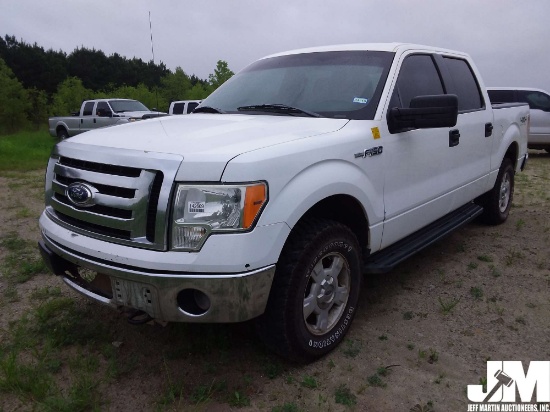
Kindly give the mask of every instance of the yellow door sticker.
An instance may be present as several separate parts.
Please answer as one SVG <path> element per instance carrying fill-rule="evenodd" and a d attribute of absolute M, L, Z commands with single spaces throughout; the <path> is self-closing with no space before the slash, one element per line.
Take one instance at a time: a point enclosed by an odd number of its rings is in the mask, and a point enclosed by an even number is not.
<path fill-rule="evenodd" d="M 379 139 L 381 137 L 380 132 L 378 127 L 373 127 L 372 129 L 371 127 L 372 134 L 374 139 Z"/>

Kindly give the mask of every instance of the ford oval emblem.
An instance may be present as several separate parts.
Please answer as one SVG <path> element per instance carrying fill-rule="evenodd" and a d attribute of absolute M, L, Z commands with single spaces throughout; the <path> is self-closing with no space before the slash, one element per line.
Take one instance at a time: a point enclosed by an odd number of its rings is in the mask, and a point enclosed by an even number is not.
<path fill-rule="evenodd" d="M 94 205 L 94 194 L 98 192 L 94 187 L 88 184 L 79 182 L 76 182 L 69 185 L 66 190 L 66 195 L 70 202 L 77 206 L 84 207 L 89 207 Z"/>

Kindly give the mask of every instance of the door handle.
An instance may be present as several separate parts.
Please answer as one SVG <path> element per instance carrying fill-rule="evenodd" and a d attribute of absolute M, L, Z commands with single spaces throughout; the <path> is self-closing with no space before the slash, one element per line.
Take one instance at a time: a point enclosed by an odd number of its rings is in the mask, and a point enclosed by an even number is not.
<path fill-rule="evenodd" d="M 485 137 L 490 137 L 492 135 L 493 127 L 492 123 L 486 123 L 485 126 Z"/>
<path fill-rule="evenodd" d="M 96 123 L 96 119 L 94 117 L 93 122 Z"/>
<path fill-rule="evenodd" d="M 449 133 L 449 147 L 453 147 L 458 145 L 459 143 L 460 134 L 459 130 L 455 129 L 456 130 L 451 130 Z"/>

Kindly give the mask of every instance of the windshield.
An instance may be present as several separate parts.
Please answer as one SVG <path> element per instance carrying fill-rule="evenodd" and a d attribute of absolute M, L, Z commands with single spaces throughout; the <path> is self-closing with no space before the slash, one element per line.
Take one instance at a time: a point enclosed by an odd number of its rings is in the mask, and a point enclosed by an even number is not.
<path fill-rule="evenodd" d="M 327 117 L 355 119 L 373 119 L 378 103 L 394 54 L 387 52 L 359 51 L 339 51 L 288 55 L 264 59 L 252 64 L 234 76 L 202 102 L 201 106 L 214 108 L 225 113 L 308 115 L 297 111 L 281 112 L 273 109 L 272 105 L 282 105 Z M 257 107 L 257 111 L 252 108 L 247 106 Z"/>
<path fill-rule="evenodd" d="M 144 111 L 150 111 L 147 107 L 140 102 L 135 100 L 110 100 L 109 102 L 114 112 L 119 113 L 123 112 Z"/>

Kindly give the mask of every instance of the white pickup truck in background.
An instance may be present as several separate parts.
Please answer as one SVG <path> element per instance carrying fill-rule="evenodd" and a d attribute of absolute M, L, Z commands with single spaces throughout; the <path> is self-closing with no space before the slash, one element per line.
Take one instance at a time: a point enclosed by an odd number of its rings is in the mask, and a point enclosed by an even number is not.
<path fill-rule="evenodd" d="M 185 100 L 181 101 L 174 101 L 170 103 L 168 114 L 171 115 L 183 115 L 192 113 L 195 108 L 201 103 L 201 100 Z"/>
<path fill-rule="evenodd" d="M 490 98 L 493 103 L 502 103 L 519 102 L 528 104 L 530 108 L 530 124 L 528 140 L 528 147 L 532 149 L 543 149 L 550 153 L 550 94 L 542 89 L 513 87 L 488 87 L 488 93 Z"/>
<path fill-rule="evenodd" d="M 411 255 L 480 215 L 490 225 L 506 221 L 512 202 L 515 174 L 524 168 L 527 158 L 528 105 L 512 104 L 491 106 L 480 74 L 467 54 L 425 46 L 392 43 L 331 46 L 293 51 L 265 57 L 239 72 L 201 103 L 192 116 L 171 116 L 94 131 L 56 144 L 46 171 L 46 205 L 40 219 L 42 239 L 38 244 L 48 267 L 72 288 L 102 304 L 135 309 L 131 319 L 191 322 L 238 322 L 256 318 L 260 336 L 271 349 L 290 359 L 309 362 L 326 354 L 343 340 L 358 309 L 363 274 L 388 272 Z"/>
<path fill-rule="evenodd" d="M 72 116 L 56 117 L 49 118 L 49 132 L 51 136 L 57 137 L 62 140 L 93 129 L 120 124 L 127 123 L 134 120 L 145 119 L 165 115 L 165 113 L 150 110 L 140 102 L 136 100 L 126 99 L 98 99 L 83 101 L 80 110 Z"/>

